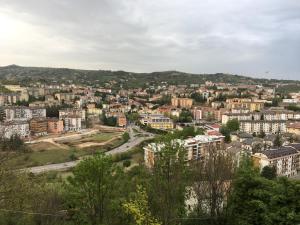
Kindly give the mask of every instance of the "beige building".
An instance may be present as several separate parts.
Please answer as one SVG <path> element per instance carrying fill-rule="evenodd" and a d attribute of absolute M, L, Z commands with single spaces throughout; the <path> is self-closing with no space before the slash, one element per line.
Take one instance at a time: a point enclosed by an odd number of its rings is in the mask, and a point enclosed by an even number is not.
<path fill-rule="evenodd" d="M 117 118 L 117 125 L 120 127 L 125 127 L 127 124 L 127 120 L 125 115 L 124 114 L 120 114 Z"/>
<path fill-rule="evenodd" d="M 300 144 L 292 144 L 294 145 L 284 146 L 283 147 L 276 149 L 270 149 L 265 151 L 261 153 L 255 153 L 252 157 L 255 166 L 259 167 L 261 170 L 266 166 L 271 166 L 276 168 L 277 175 L 280 176 L 285 176 L 289 177 L 292 176 L 297 175 L 297 170 L 299 170 Z"/>
<path fill-rule="evenodd" d="M 29 95 L 27 90 L 26 87 L 22 87 L 19 85 L 4 85 L 4 87 L 11 91 L 20 93 L 20 101 L 28 101 L 29 99 Z"/>
<path fill-rule="evenodd" d="M 287 132 L 286 123 L 286 121 L 282 120 L 261 120 L 263 121 L 255 120 L 242 120 L 244 121 L 239 121 L 240 125 L 240 131 L 252 134 L 253 133 L 254 133 L 258 134 L 263 132 L 267 134 L 272 134 L 283 133 Z"/>
<path fill-rule="evenodd" d="M 174 126 L 173 121 L 169 118 L 163 115 L 159 114 L 142 114 L 140 120 L 140 122 L 144 125 L 149 126 L 155 129 L 160 129 L 164 130 L 173 129 Z"/>
<path fill-rule="evenodd" d="M 102 114 L 102 109 L 98 108 L 97 109 L 95 103 L 91 103 L 93 104 L 87 104 L 87 114 L 90 115 L 98 116 Z"/>
<path fill-rule="evenodd" d="M 287 132 L 290 133 L 298 135 L 300 135 L 300 122 L 290 122 L 292 123 L 288 123 L 287 126 Z"/>
<path fill-rule="evenodd" d="M 171 100 L 171 102 L 172 106 L 176 107 L 185 108 L 191 108 L 193 104 L 193 99 L 189 98 L 181 98 L 173 97 Z"/>
<path fill-rule="evenodd" d="M 264 101 L 254 101 L 250 99 L 245 99 L 235 98 L 233 99 L 227 99 L 226 102 L 226 107 L 228 110 L 237 109 L 249 109 L 251 112 L 258 111 L 262 110 L 264 107 Z"/>
<path fill-rule="evenodd" d="M 197 135 L 197 136 L 183 140 L 178 139 L 174 140 L 173 139 L 174 145 L 178 144 L 183 147 L 186 151 L 185 159 L 188 161 L 203 159 L 204 159 L 210 149 L 211 151 L 212 147 L 215 150 L 222 150 L 224 146 L 224 136 L 215 136 L 201 135 Z M 152 143 L 151 143 L 144 147 L 144 155 L 145 165 L 150 168 L 154 167 L 156 154 L 164 149 L 164 144 Z"/>

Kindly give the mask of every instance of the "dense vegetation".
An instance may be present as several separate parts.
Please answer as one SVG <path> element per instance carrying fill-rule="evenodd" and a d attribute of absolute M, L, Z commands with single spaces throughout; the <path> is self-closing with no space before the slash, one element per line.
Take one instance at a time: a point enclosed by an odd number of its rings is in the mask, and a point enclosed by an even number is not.
<path fill-rule="evenodd" d="M 24 67 L 13 65 L 12 66 L 0 67 L 0 78 L 3 84 L 27 84 L 39 82 L 56 84 L 65 83 L 78 83 L 90 85 L 103 85 L 104 83 L 108 83 L 114 80 L 121 84 L 123 88 L 142 87 L 147 87 L 152 84 L 160 84 L 165 81 L 169 84 L 174 84 L 178 85 L 185 84 L 197 84 L 205 83 L 206 81 L 235 83 L 248 84 L 255 84 L 259 83 L 268 85 L 272 82 L 290 83 L 292 81 L 283 80 L 277 81 L 279 80 L 258 79 L 249 77 L 219 73 L 217 74 L 192 74 L 175 71 L 171 71 L 147 73 L 136 73 L 121 71 L 93 70 L 82 70 L 62 68 L 52 68 L 30 67 Z M 298 80 L 292 83 L 297 86 Z"/>
<path fill-rule="evenodd" d="M 272 168 L 266 169 L 261 175 L 258 170 L 253 167 L 249 159 L 245 159 L 237 170 L 234 162 L 230 156 L 221 152 L 217 155 L 215 148 L 208 149 L 209 153 L 205 162 L 199 161 L 188 164 L 185 159 L 185 150 L 176 142 L 172 142 L 172 138 L 181 138 L 197 131 L 191 128 L 186 128 L 183 133 L 179 132 L 161 137 L 155 141 L 165 144 L 162 151 L 158 155 L 152 170 L 141 164 L 128 169 L 128 163 L 119 164 L 110 156 L 99 154 L 84 160 L 74 169 L 72 175 L 66 179 L 58 178 L 55 174 L 51 173 L 44 175 L 34 175 L 23 172 L 12 171 L 0 164 L 0 224 L 29 225 L 37 225 L 59 224 L 63 225 L 88 224 L 92 225 L 109 224 L 167 225 L 178 224 L 231 225 L 253 225 L 298 224 L 300 220 L 300 182 L 276 177 Z M 1 154 L 1 161 L 6 160 Z"/>
<path fill-rule="evenodd" d="M 225 142 L 230 142 L 231 140 L 230 134 L 233 132 L 238 131 L 239 129 L 239 121 L 236 119 L 231 119 L 233 120 L 229 120 L 225 125 L 222 125 L 221 129 L 220 127 L 220 131 L 225 137 Z"/>

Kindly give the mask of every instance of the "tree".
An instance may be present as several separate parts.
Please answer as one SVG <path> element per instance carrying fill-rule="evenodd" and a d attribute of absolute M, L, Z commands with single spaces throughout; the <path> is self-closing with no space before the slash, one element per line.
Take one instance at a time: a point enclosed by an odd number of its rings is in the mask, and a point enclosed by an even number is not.
<path fill-rule="evenodd" d="M 300 185 L 299 181 L 288 180 L 287 178 L 282 178 L 270 180 L 260 175 L 258 169 L 254 168 L 250 160 L 249 159 L 242 162 L 240 167 L 233 182 L 233 187 L 229 198 L 227 214 L 228 216 L 228 224 L 247 225 L 259 225 L 264 224 L 268 225 L 279 224 L 291 225 L 295 224 L 299 224 L 300 220 L 300 207 L 299 209 L 300 201 L 299 197 L 300 189 Z"/>
<path fill-rule="evenodd" d="M 236 119 L 231 119 L 233 120 L 229 120 L 226 124 L 226 126 L 230 132 L 237 131 L 239 130 L 239 125 L 240 127 L 239 121 Z"/>
<path fill-rule="evenodd" d="M 106 116 L 103 112 L 102 117 L 101 119 L 104 124 L 104 125 L 111 126 L 115 126 L 117 125 L 117 121 L 116 117 L 110 116 L 112 117 L 106 117 Z"/>
<path fill-rule="evenodd" d="M 240 165 L 240 167 L 233 182 L 233 189 L 231 193 L 229 198 L 228 209 L 228 224 L 245 225 L 272 225 L 271 220 L 268 208 L 268 203 L 270 202 L 272 195 L 271 191 L 272 187 L 272 182 L 268 180 L 261 177 L 259 173 L 258 169 L 254 168 L 250 159 L 245 159 Z"/>
<path fill-rule="evenodd" d="M 189 137 L 193 137 L 197 135 L 202 135 L 204 134 L 203 129 L 199 128 L 196 128 L 192 126 L 190 127 L 184 127 L 183 130 L 179 131 L 177 130 L 173 133 L 172 138 L 175 139 L 185 139 Z"/>
<path fill-rule="evenodd" d="M 224 136 L 226 137 L 224 139 L 226 143 L 229 143 L 231 141 L 230 132 L 230 131 L 227 127 L 227 126 L 222 125 L 220 129 L 220 133 Z"/>
<path fill-rule="evenodd" d="M 274 146 L 277 147 L 281 147 L 282 145 L 282 140 L 280 134 L 277 134 L 274 141 Z"/>
<path fill-rule="evenodd" d="M 130 139 L 130 136 L 128 132 L 124 132 L 122 136 L 123 141 L 126 142 Z"/>
<path fill-rule="evenodd" d="M 69 177 L 66 186 L 67 201 L 71 209 L 77 211 L 72 219 L 78 222 L 93 224 L 91 225 L 102 224 L 105 220 L 105 216 L 110 206 L 110 199 L 115 183 L 115 179 L 114 174 L 116 170 L 112 162 L 111 157 L 107 156 L 103 154 L 99 154 L 93 157 L 88 158 L 81 162 L 79 164 L 74 170 L 74 177 Z"/>
<path fill-rule="evenodd" d="M 130 112 L 126 114 L 126 118 L 131 122 L 135 122 L 138 121 L 139 117 L 139 114 L 135 112 Z"/>
<path fill-rule="evenodd" d="M 258 136 L 258 137 L 263 138 L 266 136 L 265 132 L 263 131 L 261 131 Z"/>
<path fill-rule="evenodd" d="M 176 218 L 180 218 L 185 216 L 185 202 L 187 183 L 187 179 L 188 169 L 187 164 L 185 160 L 185 151 L 183 147 L 180 143 L 173 140 L 167 135 L 164 140 L 165 141 L 158 143 L 163 145 L 161 151 L 157 155 L 152 173 L 153 174 L 150 180 L 150 184 L 149 191 L 151 209 L 157 219 L 158 218 L 164 225 L 173 224 L 172 222 Z"/>
<path fill-rule="evenodd" d="M 145 189 L 141 186 L 137 186 L 137 190 L 134 198 L 129 201 L 124 203 L 123 207 L 126 213 L 131 214 L 134 219 L 136 225 L 159 225 L 162 224 L 158 222 L 158 220 L 153 217 L 149 208 L 148 197 L 148 196 Z"/>
<path fill-rule="evenodd" d="M 217 149 L 211 145 L 208 150 L 203 159 L 196 162 L 192 165 L 193 169 L 193 182 L 192 189 L 195 195 L 196 203 L 196 207 L 194 208 L 193 215 L 198 218 L 204 217 L 209 217 L 211 221 L 215 221 L 217 225 L 220 224 L 220 220 L 223 214 L 223 207 L 225 203 L 229 193 L 230 189 L 230 182 L 234 176 L 234 172 L 235 164 L 231 156 L 221 149 Z"/>
<path fill-rule="evenodd" d="M 192 122 L 192 113 L 188 110 L 182 110 L 182 111 L 179 116 L 178 121 L 178 122 L 187 123 Z"/>
<path fill-rule="evenodd" d="M 206 100 L 203 96 L 203 95 L 197 92 L 195 92 L 191 94 L 191 97 L 195 102 L 200 103 L 205 103 L 206 101 Z"/>
<path fill-rule="evenodd" d="M 277 174 L 276 176 L 276 168 L 272 166 L 267 166 L 263 167 L 263 168 L 261 172 L 261 176 L 262 176 L 267 179 L 271 180 L 276 178 Z"/>

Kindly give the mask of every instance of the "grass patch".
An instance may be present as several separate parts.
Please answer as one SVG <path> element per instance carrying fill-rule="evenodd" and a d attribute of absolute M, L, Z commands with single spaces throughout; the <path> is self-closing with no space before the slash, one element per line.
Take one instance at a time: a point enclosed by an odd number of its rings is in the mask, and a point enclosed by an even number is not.
<path fill-rule="evenodd" d="M 67 140 L 57 141 L 58 143 L 73 147 L 78 146 L 76 145 L 82 144 L 88 142 L 102 143 L 110 140 L 115 137 L 119 136 L 123 133 L 119 132 L 108 132 L 106 133 L 99 133 L 88 136 L 82 137 L 75 139 L 71 140 L 73 139 Z"/>
<path fill-rule="evenodd" d="M 9 167 L 12 168 L 18 169 L 37 166 L 45 165 L 49 164 L 62 163 L 75 160 L 81 157 L 98 153 L 108 151 L 123 144 L 124 140 L 121 137 L 117 139 L 104 146 L 98 146 L 83 148 L 77 148 L 71 147 L 67 148 L 61 148 L 51 143 L 47 143 L 43 142 L 34 144 L 30 144 L 29 146 L 32 150 L 30 152 L 22 153 L 17 154 L 6 162 Z"/>
<path fill-rule="evenodd" d="M 38 142 L 40 143 L 29 144 L 28 146 L 32 151 L 36 152 L 48 150 L 50 150 L 48 151 L 62 149 L 64 148 L 60 148 L 56 145 L 48 142 Z"/>
<path fill-rule="evenodd" d="M 104 142 L 109 140 L 117 136 L 123 134 L 121 133 L 101 133 L 93 135 L 92 136 L 81 139 L 80 142 Z"/>

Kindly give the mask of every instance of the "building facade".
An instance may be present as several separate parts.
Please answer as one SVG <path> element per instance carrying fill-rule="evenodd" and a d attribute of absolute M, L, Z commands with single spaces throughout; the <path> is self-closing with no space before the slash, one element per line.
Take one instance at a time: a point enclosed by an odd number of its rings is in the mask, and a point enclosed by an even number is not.
<path fill-rule="evenodd" d="M 170 118 L 163 116 L 165 115 L 157 114 L 142 114 L 140 120 L 140 122 L 144 125 L 149 126 L 155 129 L 162 129 L 164 130 L 173 129 L 174 125 L 172 120 Z"/>
<path fill-rule="evenodd" d="M 12 107 L 5 107 L 4 110 L 4 120 L 7 121 L 28 121 L 33 118 L 46 118 L 46 110 L 45 108 L 35 107 L 16 106 L 15 106 L 10 106 Z"/>
<path fill-rule="evenodd" d="M 64 130 L 64 124 L 63 120 L 59 120 L 58 118 L 49 118 L 48 121 L 47 130 L 48 128 L 48 133 L 57 134 L 59 134 L 63 132 Z"/>
<path fill-rule="evenodd" d="M 181 98 L 173 97 L 171 100 L 171 102 L 172 106 L 176 107 L 185 108 L 191 108 L 193 104 L 193 99 L 189 98 Z"/>
<path fill-rule="evenodd" d="M 40 136 L 47 135 L 48 126 L 47 119 L 45 118 L 34 118 L 30 120 L 29 125 L 30 129 L 30 133 L 35 136 Z"/>
<path fill-rule="evenodd" d="M 224 136 L 215 136 L 201 135 L 197 135 L 197 136 L 183 140 L 173 140 L 174 144 L 178 144 L 183 147 L 186 151 L 185 158 L 185 160 L 189 161 L 196 160 L 200 160 L 205 159 L 205 156 L 210 153 L 208 152 L 211 150 L 222 150 L 224 147 Z M 164 144 L 155 143 L 151 143 L 144 147 L 144 157 L 145 165 L 150 168 L 154 167 L 156 154 L 164 149 Z"/>
<path fill-rule="evenodd" d="M 10 122 L 6 122 L 0 123 L 0 135 L 5 138 L 9 138 L 14 135 L 18 135 L 19 137 L 24 138 L 29 137 L 30 135 L 29 123 L 26 121 L 8 121 Z"/>
<path fill-rule="evenodd" d="M 270 166 L 275 168 L 278 176 L 286 176 L 288 177 L 293 176 L 297 174 L 297 170 L 299 170 L 300 144 L 298 144 L 299 146 L 294 145 L 288 146 L 284 146 L 277 149 L 273 149 L 267 150 L 261 153 L 255 153 L 252 157 L 254 161 L 254 165 L 258 167 L 262 170 L 265 166 Z"/>

